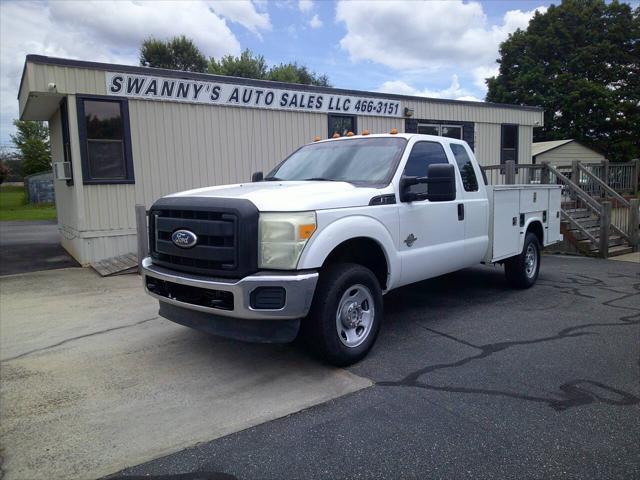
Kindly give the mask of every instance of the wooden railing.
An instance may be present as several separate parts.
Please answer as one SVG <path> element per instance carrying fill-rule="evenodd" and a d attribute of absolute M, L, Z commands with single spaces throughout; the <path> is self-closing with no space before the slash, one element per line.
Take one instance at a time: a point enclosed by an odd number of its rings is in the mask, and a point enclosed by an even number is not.
<path fill-rule="evenodd" d="M 547 163 L 537 164 L 517 164 L 509 160 L 505 164 L 482 167 L 488 185 L 515 184 L 559 184 L 563 186 L 561 205 L 563 219 L 582 235 L 583 239 L 576 239 L 576 245 L 579 249 L 591 251 L 580 244 L 580 240 L 587 240 L 605 259 L 608 255 L 610 234 L 619 235 L 637 252 L 639 241 L 639 215 L 640 201 L 636 199 L 627 200 L 615 189 L 606 183 L 588 167 L 576 162 L 569 167 L 554 167 Z M 598 224 L 599 235 L 595 235 L 572 217 L 572 213 L 586 209 Z M 632 163 L 632 167 L 636 169 L 637 165 Z M 633 188 L 638 189 L 637 182 Z"/>

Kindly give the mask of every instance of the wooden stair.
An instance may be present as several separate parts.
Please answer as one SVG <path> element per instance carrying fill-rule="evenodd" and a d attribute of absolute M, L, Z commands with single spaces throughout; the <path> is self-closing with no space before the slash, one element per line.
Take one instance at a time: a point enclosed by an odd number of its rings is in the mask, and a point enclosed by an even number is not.
<path fill-rule="evenodd" d="M 600 223 L 598 218 L 587 209 L 564 209 L 563 212 L 582 228 L 578 228 L 573 222 L 563 218 L 561 223 L 562 231 L 566 238 L 571 243 L 582 253 L 591 256 L 600 256 L 599 250 L 600 238 Z M 627 240 L 613 231 L 610 231 L 608 242 L 608 256 L 611 257 L 630 253 L 634 250 Z"/>

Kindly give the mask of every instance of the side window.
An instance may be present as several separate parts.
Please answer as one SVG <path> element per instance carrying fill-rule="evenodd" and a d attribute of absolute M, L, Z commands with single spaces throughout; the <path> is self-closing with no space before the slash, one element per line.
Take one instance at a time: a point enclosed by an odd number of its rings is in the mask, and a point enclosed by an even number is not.
<path fill-rule="evenodd" d="M 433 142 L 419 142 L 414 145 L 406 164 L 404 172 L 404 176 L 410 176 L 423 177 L 427 176 L 428 165 L 448 162 L 445 152 L 441 144 Z M 415 193 L 427 193 L 427 184 L 419 184 L 410 187 L 410 192 Z"/>
<path fill-rule="evenodd" d="M 61 124 L 62 130 L 62 135 L 63 157 L 64 161 L 71 164 L 72 160 L 71 155 L 71 150 L 69 129 L 68 116 L 68 104 L 67 97 L 65 96 L 60 105 Z M 73 185 L 73 178 L 66 180 L 66 184 L 69 186 Z M 71 167 L 70 169 L 71 173 L 73 171 Z"/>
<path fill-rule="evenodd" d="M 518 125 L 505 124 L 501 126 L 501 164 L 511 160 L 517 163 L 518 161 Z"/>
<path fill-rule="evenodd" d="M 134 178 L 129 129 L 128 106 L 125 100 L 115 100 L 99 98 L 88 98 L 78 97 L 78 116 L 84 184 L 134 183 Z"/>
<path fill-rule="evenodd" d="M 459 169 L 465 191 L 471 192 L 478 190 L 478 184 L 471 160 L 468 155 L 464 146 L 451 143 L 450 147 L 454 156 Z"/>

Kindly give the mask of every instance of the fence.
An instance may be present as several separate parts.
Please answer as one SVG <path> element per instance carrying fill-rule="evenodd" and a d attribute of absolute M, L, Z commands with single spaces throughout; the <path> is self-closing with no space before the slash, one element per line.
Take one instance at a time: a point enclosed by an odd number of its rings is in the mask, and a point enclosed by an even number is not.
<path fill-rule="evenodd" d="M 599 164 L 589 163 L 581 163 L 582 166 L 596 177 L 620 194 L 629 194 L 634 195 L 638 193 L 640 172 L 640 160 L 636 159 L 635 161 L 624 163 L 612 163 L 606 160 Z"/>
<path fill-rule="evenodd" d="M 43 172 L 27 176 L 24 179 L 25 192 L 28 203 L 34 203 L 38 204 L 43 203 L 53 203 L 55 199 L 53 177 L 53 172 Z"/>

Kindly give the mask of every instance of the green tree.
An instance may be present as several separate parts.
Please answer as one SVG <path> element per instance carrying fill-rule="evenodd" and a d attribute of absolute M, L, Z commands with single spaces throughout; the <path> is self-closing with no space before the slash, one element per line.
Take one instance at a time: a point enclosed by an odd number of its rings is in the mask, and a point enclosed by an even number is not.
<path fill-rule="evenodd" d="M 267 76 L 267 65 L 263 56 L 259 55 L 254 55 L 248 48 L 237 57 L 230 55 L 225 55 L 218 61 L 213 57 L 210 58 L 208 72 L 214 74 L 257 79 L 265 79 Z"/>
<path fill-rule="evenodd" d="M 518 30 L 500 45 L 499 76 L 487 79 L 488 91 L 486 100 L 494 102 L 543 106 L 545 112 L 545 127 L 533 129 L 535 141 L 571 138 L 601 150 L 612 160 L 626 160 L 640 156 L 640 7 L 634 9 L 615 0 L 609 3 L 599 0 L 565 0 L 560 6 L 551 6 L 545 14 L 536 13 L 525 31 Z"/>
<path fill-rule="evenodd" d="M 267 77 L 270 80 L 291 83 L 325 86 L 330 86 L 328 78 L 326 75 L 319 75 L 314 72 L 309 71 L 308 67 L 295 63 L 291 63 L 287 64 L 282 64 L 272 67 L 269 71 Z"/>
<path fill-rule="evenodd" d="M 246 49 L 238 56 L 227 55 L 221 58 L 219 61 L 212 57 L 209 62 L 209 73 L 230 76 L 303 84 L 311 85 L 330 86 L 327 75 L 319 75 L 309 70 L 306 66 L 295 63 L 283 63 L 269 68 L 263 56 L 255 54 L 250 50 Z"/>
<path fill-rule="evenodd" d="M 150 38 L 144 41 L 141 47 L 139 57 L 141 66 L 145 66 L 195 72 L 206 72 L 208 63 L 206 58 L 191 39 L 186 38 L 183 34 L 183 36 L 178 36 L 166 41 Z"/>
<path fill-rule="evenodd" d="M 22 170 L 22 159 L 19 153 L 12 149 L 6 148 L 0 148 L 0 164 L 4 165 L 8 170 L 9 174 L 5 181 L 21 181 L 23 177 Z"/>
<path fill-rule="evenodd" d="M 22 173 L 25 175 L 51 170 L 51 156 L 48 126 L 44 122 L 36 121 L 27 121 L 15 120 L 14 125 L 17 130 L 16 134 L 11 135 L 11 139 L 18 150 L 20 150 L 22 158 Z"/>

